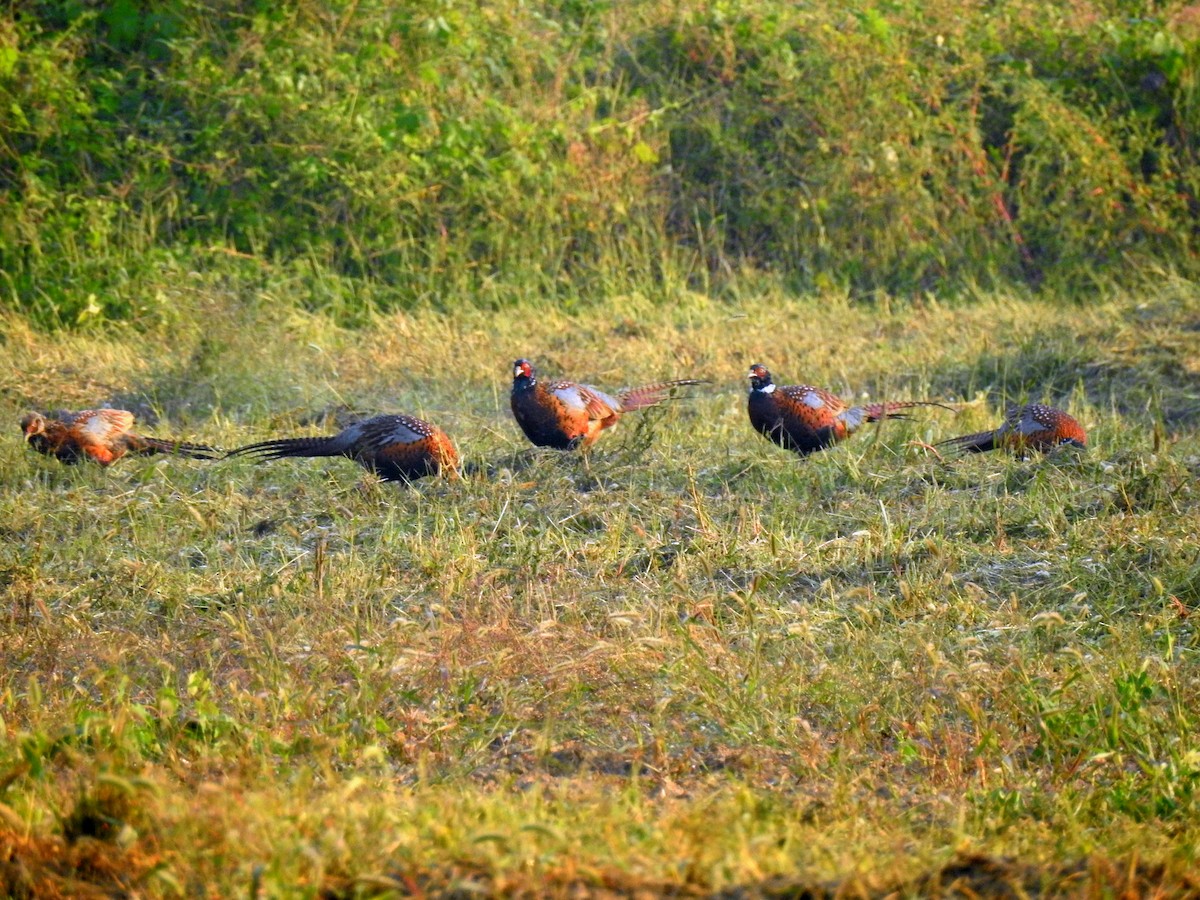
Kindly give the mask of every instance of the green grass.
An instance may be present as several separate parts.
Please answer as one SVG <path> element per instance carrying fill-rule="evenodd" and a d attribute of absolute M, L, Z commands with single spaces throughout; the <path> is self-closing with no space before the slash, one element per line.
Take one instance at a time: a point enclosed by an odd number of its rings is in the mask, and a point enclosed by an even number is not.
<path fill-rule="evenodd" d="M 773 292 L 724 306 L 695 296 L 674 311 L 620 296 L 574 317 L 549 309 L 389 314 L 354 332 L 271 303 L 272 287 L 245 305 L 210 285 L 179 296 L 174 322 L 160 331 L 42 334 L 11 317 L 1 334 L 12 369 L 0 374 L 0 413 L 14 425 L 0 450 L 0 657 L 0 843 L 37 895 L 126 888 L 148 895 L 351 895 L 474 890 L 713 891 L 784 875 L 804 885 L 925 893 L 960 853 L 1015 858 L 1020 863 L 969 862 L 976 891 L 1006 880 L 1070 893 L 1158 884 L 1180 891 L 1196 861 L 1200 735 L 1197 648 L 1200 296 L 1189 282 L 1164 282 L 1152 293 L 1066 307 L 989 295 L 972 304 L 851 305 L 836 296 L 800 301 Z M 381 485 L 348 460 L 123 461 L 110 469 L 62 467 L 23 448 L 14 424 L 26 406 L 92 405 L 109 399 L 165 417 L 147 430 L 230 446 L 274 435 L 331 431 L 339 409 L 416 412 L 443 425 L 490 474 L 457 482 Z M 528 450 L 506 408 L 511 359 L 525 354 L 546 371 L 613 387 L 666 377 L 712 378 L 691 399 L 626 419 L 589 457 Z M 963 405 L 868 429 L 840 447 L 802 461 L 759 438 L 745 421 L 745 367 L 765 361 L 781 382 L 812 381 L 851 397 L 937 397 Z M 1023 461 L 996 455 L 942 462 L 919 445 L 997 422 L 1009 398 L 1062 403 L 1090 429 L 1090 452 Z"/>

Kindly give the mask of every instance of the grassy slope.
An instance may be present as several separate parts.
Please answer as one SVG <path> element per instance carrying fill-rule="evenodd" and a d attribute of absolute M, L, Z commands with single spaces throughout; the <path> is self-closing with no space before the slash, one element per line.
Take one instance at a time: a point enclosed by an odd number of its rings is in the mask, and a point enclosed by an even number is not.
<path fill-rule="evenodd" d="M 697 299 L 673 312 L 621 298 L 572 319 L 553 311 L 392 315 L 357 333 L 264 302 L 239 308 L 211 286 L 178 296 L 172 335 L 37 335 L 16 319 L 3 324 L 11 370 L 0 374 L 0 416 L 11 422 L 24 407 L 118 402 L 169 414 L 156 430 L 227 445 L 306 430 L 300 420 L 344 407 L 417 412 L 443 424 L 493 477 L 409 488 L 376 484 L 348 461 L 126 462 L 110 470 L 61 468 L 3 441 L 0 715 L 0 812 L 29 882 L 78 893 L 65 879 L 232 896 L 257 881 L 272 894 L 296 889 L 439 889 L 462 877 L 509 888 L 533 877 L 717 888 L 782 873 L 806 878 L 914 879 L 961 849 L 1014 855 L 1038 865 L 1099 855 L 1090 877 L 1120 883 L 1134 857 L 1181 872 L 1195 862 L 1198 692 L 1193 610 L 1200 602 L 1196 496 L 1200 298 L 1189 284 L 1165 284 L 1149 295 L 1063 308 L 989 296 L 969 307 L 874 308 L 762 295 L 725 307 Z M 507 411 L 508 363 L 518 355 L 605 387 L 696 374 L 715 381 L 694 399 L 623 423 L 591 458 L 527 452 Z M 933 396 L 969 401 L 961 413 L 918 414 L 804 462 L 761 441 L 744 421 L 744 370 L 761 359 L 784 381 L 811 380 L 852 396 Z M 1088 426 L 1095 446 L 1084 458 L 938 460 L 914 445 L 995 423 L 1006 397 L 1061 401 Z"/>
<path fill-rule="evenodd" d="M 715 295 L 737 290 L 745 270 L 767 271 L 811 292 L 966 295 L 977 285 L 1021 285 L 1087 300 L 1098 283 L 1132 283 L 1153 266 L 1195 276 L 1195 210 L 1200 200 L 1200 18 L 1185 0 L 1138 6 L 1117 0 L 963 2 L 908 0 L 852 6 L 749 0 L 716 6 L 704 0 L 498 2 L 379 0 L 177 4 L 162 8 L 127 0 L 105 6 L 75 2 L 10 3 L 0 11 L 0 307 L 21 312 L 52 328 L 102 320 L 149 323 L 172 312 L 158 273 L 171 264 L 220 271 L 237 259 L 248 282 L 275 265 L 291 271 L 286 301 L 355 321 L 369 308 L 519 307 L 530 296 L 579 305 L 626 292 L 672 301 L 680 285 Z M 340 275 L 352 289 L 330 291 Z"/>

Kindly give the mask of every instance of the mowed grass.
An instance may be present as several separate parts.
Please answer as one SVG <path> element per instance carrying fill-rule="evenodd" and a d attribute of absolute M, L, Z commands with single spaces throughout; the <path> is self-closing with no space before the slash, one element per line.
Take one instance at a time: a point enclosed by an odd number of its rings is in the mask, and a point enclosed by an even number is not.
<path fill-rule="evenodd" d="M 707 893 L 783 877 L 816 890 L 934 892 L 966 859 L 976 893 L 1014 882 L 1027 891 L 1194 890 L 1200 776 L 1199 553 L 1200 293 L 1189 283 L 1165 281 L 1151 292 L 1068 307 L 990 295 L 969 306 L 796 300 L 771 292 L 718 304 L 697 295 L 669 311 L 625 296 L 573 317 L 548 309 L 390 315 L 354 332 L 268 302 L 239 306 L 213 284 L 178 294 L 171 332 L 44 335 L 6 319 L 0 404 L 10 435 L 0 446 L 0 655 L 0 885 L 27 895 L 251 896 L 508 893 Z M 231 446 L 268 437 L 331 432 L 352 412 L 412 412 L 442 424 L 481 471 L 459 482 L 383 485 L 348 460 L 125 460 L 109 469 L 58 466 L 27 451 L 15 423 L 26 407 L 88 407 L 105 401 L 163 418 L 146 431 Z M 544 372 L 614 388 L 664 378 L 710 378 L 687 399 L 625 420 L 588 457 L 529 449 L 507 411 L 512 359 L 528 355 Z M 813 382 L 855 399 L 942 399 L 961 406 L 867 428 L 842 447 L 802 460 L 763 441 L 745 420 L 745 369 L 763 361 L 782 383 Z M 1023 460 L 996 455 L 941 460 L 923 444 L 999 423 L 1006 401 L 1043 400 L 1065 407 L 1090 430 L 1090 451 Z"/>

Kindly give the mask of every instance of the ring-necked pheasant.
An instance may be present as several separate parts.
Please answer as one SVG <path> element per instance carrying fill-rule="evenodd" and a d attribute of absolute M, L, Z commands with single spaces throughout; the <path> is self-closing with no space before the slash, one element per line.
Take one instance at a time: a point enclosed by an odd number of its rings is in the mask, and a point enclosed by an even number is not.
<path fill-rule="evenodd" d="M 1085 431 L 1078 421 L 1064 411 L 1046 405 L 1033 403 L 1022 406 L 1008 406 L 1005 422 L 994 430 L 956 437 L 940 442 L 936 446 L 949 446 L 960 452 L 986 452 L 1001 448 L 1013 453 L 1023 454 L 1031 450 L 1045 452 L 1062 445 L 1085 448 L 1087 439 Z"/>
<path fill-rule="evenodd" d="M 615 397 L 592 386 L 565 381 L 540 382 L 533 366 L 527 359 L 518 359 L 514 364 L 514 377 L 511 395 L 512 412 L 521 429 L 534 445 L 563 450 L 586 449 L 595 442 L 603 430 L 615 426 L 623 413 L 650 407 L 671 398 L 673 388 L 706 383 L 696 379 L 681 379 L 648 384 L 619 391 Z"/>
<path fill-rule="evenodd" d="M 349 426 L 334 436 L 289 438 L 264 441 L 240 447 L 229 452 L 227 456 L 251 455 L 262 461 L 290 457 L 327 457 L 346 456 L 387 481 L 412 480 L 442 472 L 456 476 L 459 459 L 456 448 L 445 432 L 436 425 L 410 415 L 385 414 L 363 420 Z"/>
<path fill-rule="evenodd" d="M 846 438 L 863 424 L 887 418 L 904 418 L 903 410 L 919 406 L 937 406 L 949 409 L 946 405 L 930 401 L 894 401 L 850 407 L 841 399 L 828 391 L 808 385 L 776 385 L 767 369 L 762 364 L 753 364 L 749 370 L 750 389 L 748 401 L 749 418 L 754 428 L 774 443 L 804 456 L 826 448 Z"/>
<path fill-rule="evenodd" d="M 33 412 L 23 417 L 21 427 L 26 441 L 34 449 L 43 454 L 54 457 L 64 463 L 73 464 L 85 458 L 106 466 L 125 455 L 171 454 L 200 459 L 217 459 L 221 452 L 206 445 L 141 436 L 131 431 L 135 417 L 130 411 L 115 409 L 98 409 L 75 412 L 63 411 L 49 415 Z"/>

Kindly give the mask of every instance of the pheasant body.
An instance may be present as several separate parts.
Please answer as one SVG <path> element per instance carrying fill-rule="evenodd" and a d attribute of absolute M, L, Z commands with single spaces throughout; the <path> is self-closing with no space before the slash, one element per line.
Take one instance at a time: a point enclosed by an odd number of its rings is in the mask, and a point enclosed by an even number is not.
<path fill-rule="evenodd" d="M 142 436 L 131 431 L 135 417 L 130 411 L 114 409 L 100 409 L 75 412 L 61 411 L 48 416 L 31 412 L 21 420 L 21 427 L 27 442 L 33 449 L 67 464 L 74 464 L 85 458 L 106 467 L 127 454 L 139 455 L 170 454 L 201 459 L 217 459 L 219 452 L 206 445 Z"/>
<path fill-rule="evenodd" d="M 1078 421 L 1064 411 L 1042 404 L 1035 404 L 1020 406 L 1009 406 L 1004 423 L 996 429 L 957 437 L 940 442 L 937 446 L 948 446 L 960 452 L 987 452 L 997 449 L 1003 449 L 1016 454 L 1023 454 L 1029 451 L 1047 452 L 1061 445 L 1085 448 L 1087 439 L 1085 431 Z"/>
<path fill-rule="evenodd" d="M 850 407 L 840 398 L 826 390 L 808 385 L 776 385 L 767 369 L 759 363 L 749 369 L 750 389 L 748 401 L 748 412 L 752 426 L 765 437 L 781 447 L 805 456 L 826 448 L 847 438 L 865 423 L 880 421 L 885 418 L 905 418 L 904 410 L 919 406 L 943 406 L 930 401 L 893 401 Z"/>
<path fill-rule="evenodd" d="M 511 406 L 514 417 L 528 439 L 535 445 L 562 450 L 587 449 L 598 439 L 603 430 L 615 426 L 623 413 L 650 407 L 669 399 L 676 387 L 705 383 L 695 378 L 658 382 L 622 390 L 615 397 L 593 386 L 566 381 L 543 382 L 538 379 L 534 367 L 524 358 L 514 363 L 514 378 L 511 395 Z"/>
<path fill-rule="evenodd" d="M 344 456 L 357 462 L 386 481 L 411 480 L 444 472 L 455 473 L 459 462 L 457 450 L 447 434 L 439 427 L 416 417 L 407 415 L 379 415 L 350 425 L 334 436 L 289 438 L 264 441 L 240 447 L 230 452 L 228 456 L 253 456 L 260 460 L 269 460 L 291 457 L 329 457 Z"/>

